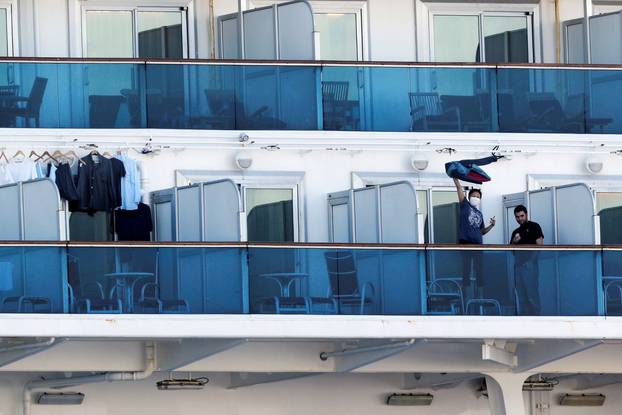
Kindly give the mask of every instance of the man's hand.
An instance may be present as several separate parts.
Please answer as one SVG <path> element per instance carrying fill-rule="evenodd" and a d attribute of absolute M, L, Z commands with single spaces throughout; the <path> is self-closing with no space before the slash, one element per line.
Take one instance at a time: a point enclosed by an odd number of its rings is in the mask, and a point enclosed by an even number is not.
<path fill-rule="evenodd" d="M 495 216 L 493 216 L 490 220 L 489 225 L 486 227 L 481 229 L 482 236 L 488 233 L 495 225 L 496 223 Z"/>
<path fill-rule="evenodd" d="M 513 243 L 519 243 L 521 239 L 520 234 L 518 233 L 516 233 L 512 240 Z"/>

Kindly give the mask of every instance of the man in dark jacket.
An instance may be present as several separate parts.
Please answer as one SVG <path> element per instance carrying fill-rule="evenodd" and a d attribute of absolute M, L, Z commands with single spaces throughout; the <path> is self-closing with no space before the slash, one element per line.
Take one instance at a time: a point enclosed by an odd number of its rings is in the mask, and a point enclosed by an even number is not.
<path fill-rule="evenodd" d="M 515 267 L 515 276 L 518 305 L 519 314 L 530 315 L 540 315 L 539 282 L 538 257 L 538 251 L 516 251 L 514 255 Z M 515 207 L 514 212 L 515 218 L 519 226 L 512 233 L 510 240 L 510 244 L 523 245 L 543 245 L 544 237 L 540 224 L 528 220 L 527 207 L 520 205 Z"/>

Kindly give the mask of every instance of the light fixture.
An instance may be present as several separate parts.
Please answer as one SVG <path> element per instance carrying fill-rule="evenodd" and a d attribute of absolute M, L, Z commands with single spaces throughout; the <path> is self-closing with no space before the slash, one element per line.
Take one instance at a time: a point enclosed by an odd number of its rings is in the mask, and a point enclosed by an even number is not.
<path fill-rule="evenodd" d="M 157 390 L 199 390 L 203 388 L 210 380 L 206 377 L 198 377 L 200 378 L 177 379 L 166 379 L 156 382 Z"/>
<path fill-rule="evenodd" d="M 585 166 L 588 172 L 592 174 L 597 174 L 601 172 L 603 168 L 603 161 L 600 159 L 592 157 L 588 158 L 587 158 L 585 162 Z"/>
<path fill-rule="evenodd" d="M 414 169 L 418 171 L 422 171 L 426 169 L 427 168 L 429 164 L 429 160 L 425 159 L 418 159 L 415 158 L 411 159 L 411 165 Z"/>
<path fill-rule="evenodd" d="M 421 393 L 399 394 L 395 393 L 388 396 L 386 403 L 387 405 L 400 406 L 427 406 L 431 405 L 433 399 L 433 395 L 428 393 Z"/>
<path fill-rule="evenodd" d="M 54 393 L 50 393 L 46 392 L 39 395 L 37 400 L 37 404 L 44 405 L 79 405 L 83 402 L 85 395 L 81 393 L 76 392 Z"/>
<path fill-rule="evenodd" d="M 235 160 L 236 166 L 240 169 L 244 170 L 250 168 L 253 162 L 253 160 L 251 154 L 247 151 L 242 151 L 237 154 L 236 153 Z"/>
<path fill-rule="evenodd" d="M 523 391 L 552 391 L 555 385 L 552 381 L 544 380 L 538 380 L 534 381 L 525 381 L 523 385 Z"/>
<path fill-rule="evenodd" d="M 559 404 L 563 406 L 603 406 L 605 399 L 605 395 L 598 393 L 591 393 L 587 394 L 565 394 L 561 395 L 560 399 Z"/>

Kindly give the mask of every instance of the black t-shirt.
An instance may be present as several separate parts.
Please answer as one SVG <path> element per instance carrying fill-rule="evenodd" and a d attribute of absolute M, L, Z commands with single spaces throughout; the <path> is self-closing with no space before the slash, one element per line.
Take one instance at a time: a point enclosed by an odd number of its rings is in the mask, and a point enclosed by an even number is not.
<path fill-rule="evenodd" d="M 514 238 L 516 234 L 520 234 L 520 239 L 516 244 L 536 244 L 537 239 L 544 237 L 542 230 L 539 224 L 531 221 L 528 221 L 523 224 L 513 231 L 510 239 L 510 243 L 513 243 Z"/>

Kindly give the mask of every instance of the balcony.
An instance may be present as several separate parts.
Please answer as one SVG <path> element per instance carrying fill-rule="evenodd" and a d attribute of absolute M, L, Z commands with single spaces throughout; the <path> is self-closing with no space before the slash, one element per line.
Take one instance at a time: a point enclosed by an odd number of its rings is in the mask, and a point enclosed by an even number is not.
<path fill-rule="evenodd" d="M 402 132 L 468 132 L 618 134 L 622 132 L 622 113 L 617 98 L 622 95 L 622 67 L 585 66 L 577 67 L 405 64 L 330 64 L 306 62 L 253 62 L 189 61 L 177 62 L 136 60 L 120 61 L 55 60 L 51 61 L 0 60 L 0 127 L 80 128 L 131 129 L 143 128 L 213 130 L 304 130 Z"/>
<path fill-rule="evenodd" d="M 468 247 L 420 245 L 273 245 L 238 243 L 222 244 L 152 244 L 138 245 L 66 243 L 5 243 L 0 246 L 0 313 L 112 314 L 309 314 L 332 315 L 497 315 L 589 316 L 622 315 L 622 249 L 607 247 L 545 247 L 516 249 L 505 246 Z"/>

